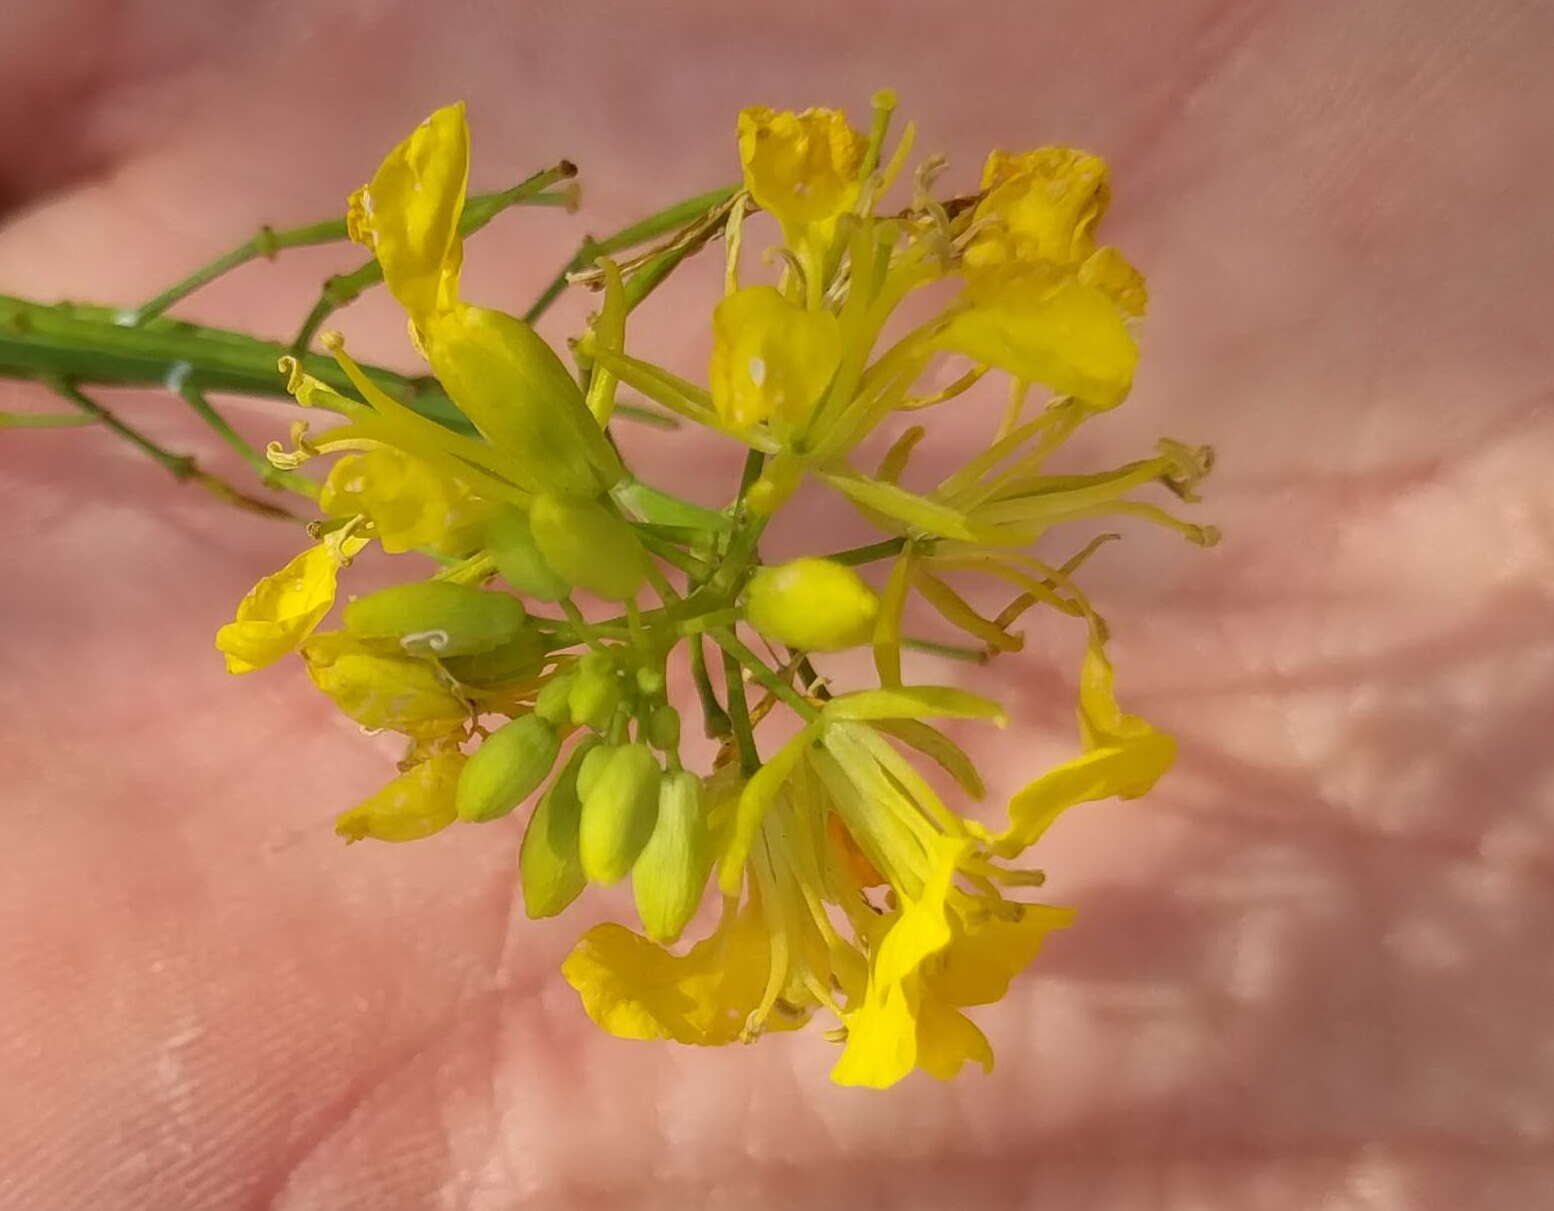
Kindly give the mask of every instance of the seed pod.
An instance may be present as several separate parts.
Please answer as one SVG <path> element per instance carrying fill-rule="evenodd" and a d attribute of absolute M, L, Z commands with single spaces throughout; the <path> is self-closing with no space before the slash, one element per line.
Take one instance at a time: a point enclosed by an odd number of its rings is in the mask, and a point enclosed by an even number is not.
<path fill-rule="evenodd" d="M 564 768 L 541 798 L 528 823 L 520 849 L 520 877 L 527 916 L 535 919 L 557 915 L 575 900 L 586 885 L 578 850 L 578 834 L 581 810 L 577 784 L 580 769 L 599 748 L 596 739 L 587 736 L 573 751 Z"/>
<path fill-rule="evenodd" d="M 449 673 L 464 684 L 481 688 L 490 688 L 530 680 L 538 674 L 543 664 L 546 652 L 544 641 L 536 631 L 525 628 L 508 641 L 488 651 L 448 658 L 444 663 Z"/>
<path fill-rule="evenodd" d="M 515 509 L 507 509 L 487 524 L 485 545 L 502 576 L 519 592 L 539 600 L 557 601 L 569 595 L 570 587 L 548 564 L 535 541 L 528 519 Z"/>
<path fill-rule="evenodd" d="M 646 737 L 653 747 L 665 753 L 678 749 L 681 731 L 681 720 L 678 710 L 665 703 L 661 703 L 653 709 L 648 719 Z"/>
<path fill-rule="evenodd" d="M 553 675 L 540 689 L 536 697 L 533 713 L 547 720 L 559 728 L 571 725 L 571 709 L 569 699 L 574 677 L 571 672 Z"/>
<path fill-rule="evenodd" d="M 646 744 L 636 742 L 617 747 L 583 796 L 578 846 L 583 870 L 591 883 L 612 885 L 626 876 L 652 833 L 657 811 L 661 771 L 656 758 Z"/>
<path fill-rule="evenodd" d="M 665 775 L 660 786 L 657 818 L 651 836 L 632 869 L 633 891 L 638 914 L 649 938 L 664 944 L 675 942 L 700 903 L 712 865 L 713 854 L 703 808 L 700 778 L 686 770 Z"/>
<path fill-rule="evenodd" d="M 535 790 L 550 772 L 559 750 L 560 740 L 556 729 L 545 720 L 531 714 L 516 718 L 488 736 L 466 763 L 459 780 L 456 804 L 459 817 L 467 821 L 484 822 L 504 816 Z"/>
<path fill-rule="evenodd" d="M 346 631 L 361 639 L 396 639 L 407 652 L 419 655 L 452 656 L 490 650 L 515 637 L 528 619 L 521 602 L 509 595 L 442 581 L 426 581 L 394 586 L 375 592 L 348 603 L 342 614 Z"/>
<path fill-rule="evenodd" d="M 833 651 L 867 642 L 879 607 L 878 597 L 852 568 L 823 558 L 800 558 L 785 564 L 760 568 L 750 580 L 745 602 L 746 618 L 762 635 L 796 649 L 812 651 Z"/>
<path fill-rule="evenodd" d="M 529 519 L 534 539 L 545 561 L 564 581 L 608 599 L 623 601 L 633 597 L 646 575 L 646 557 L 633 529 L 617 512 L 596 500 L 584 500 L 544 494 L 535 497 Z"/>
<path fill-rule="evenodd" d="M 600 731 L 607 728 L 624 695 L 618 669 L 612 657 L 604 652 L 589 652 L 578 660 L 568 697 L 572 722 Z"/>

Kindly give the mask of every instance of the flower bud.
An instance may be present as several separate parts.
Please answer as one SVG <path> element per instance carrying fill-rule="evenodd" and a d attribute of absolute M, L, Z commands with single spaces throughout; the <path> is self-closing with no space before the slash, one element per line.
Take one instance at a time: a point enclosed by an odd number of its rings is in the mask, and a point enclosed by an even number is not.
<path fill-rule="evenodd" d="M 590 882 L 603 885 L 614 884 L 626 876 L 651 835 L 657 812 L 661 771 L 657 760 L 647 745 L 639 742 L 616 747 L 583 796 L 578 846 L 583 870 Z"/>
<path fill-rule="evenodd" d="M 665 702 L 654 707 L 648 718 L 646 730 L 646 738 L 653 747 L 664 752 L 677 751 L 681 734 L 681 717 L 677 710 Z"/>
<path fill-rule="evenodd" d="M 528 519 L 515 509 L 508 509 L 493 519 L 486 529 L 485 544 L 503 578 L 515 589 L 527 596 L 544 601 L 557 601 L 569 595 L 570 585 L 555 572 L 546 561 L 535 541 Z"/>
<path fill-rule="evenodd" d="M 579 659 L 572 679 L 568 698 L 572 722 L 601 732 L 607 728 L 624 696 L 619 671 L 614 661 L 606 652 L 589 652 Z"/>
<path fill-rule="evenodd" d="M 586 801 L 600 775 L 610 759 L 620 746 L 600 742 L 588 752 L 580 764 L 576 779 L 577 792 L 580 801 Z"/>
<path fill-rule="evenodd" d="M 823 558 L 801 558 L 782 565 L 760 568 L 750 581 L 745 606 L 748 622 L 764 636 L 793 648 L 812 651 L 832 651 L 868 642 L 879 606 L 878 597 L 852 568 Z"/>
<path fill-rule="evenodd" d="M 525 628 L 508 641 L 487 651 L 448 658 L 443 666 L 461 683 L 479 688 L 492 688 L 531 680 L 538 674 L 544 662 L 546 651 L 543 639 L 535 631 Z"/>
<path fill-rule="evenodd" d="M 539 802 L 528 823 L 520 849 L 520 877 L 527 916 L 538 919 L 557 915 L 571 904 L 586 886 L 578 849 L 578 836 L 581 808 L 578 792 L 579 769 L 600 749 L 593 737 L 585 737 Z"/>
<path fill-rule="evenodd" d="M 686 770 L 665 775 L 660 786 L 657 817 L 653 831 L 632 870 L 633 891 L 638 914 L 648 937 L 665 945 L 676 940 L 700 903 L 712 865 L 712 848 L 703 808 L 700 778 Z"/>
<path fill-rule="evenodd" d="M 635 594 L 645 578 L 646 557 L 632 527 L 614 511 L 598 501 L 543 494 L 534 499 L 529 518 L 534 540 L 545 561 L 565 582 L 612 600 L 627 600 Z"/>
<path fill-rule="evenodd" d="M 455 791 L 466 757 L 455 750 L 436 754 L 395 779 L 366 800 L 337 818 L 335 831 L 349 842 L 369 838 L 397 842 L 420 839 L 441 830 L 456 818 Z"/>
<path fill-rule="evenodd" d="M 485 822 L 504 816 L 532 793 L 550 772 L 559 750 L 560 738 L 555 728 L 545 720 L 531 714 L 514 719 L 489 735 L 467 762 L 459 779 L 456 802 L 459 818 L 470 821 Z"/>
<path fill-rule="evenodd" d="M 396 639 L 407 652 L 419 655 L 452 656 L 489 650 L 513 638 L 528 620 L 522 604 L 512 596 L 444 581 L 424 581 L 385 588 L 352 601 L 342 612 L 346 631 L 361 639 Z"/>
<path fill-rule="evenodd" d="M 575 675 L 569 671 L 554 674 L 540 687 L 534 703 L 533 713 L 549 721 L 558 728 L 569 728 L 572 724 L 569 697 Z"/>

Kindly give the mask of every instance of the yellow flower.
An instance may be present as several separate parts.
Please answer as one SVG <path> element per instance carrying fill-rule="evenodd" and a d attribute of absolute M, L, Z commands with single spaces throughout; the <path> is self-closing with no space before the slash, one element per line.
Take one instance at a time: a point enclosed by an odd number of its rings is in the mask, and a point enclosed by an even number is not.
<path fill-rule="evenodd" d="M 1095 250 L 1094 231 L 1109 202 L 1108 169 L 1102 158 L 1080 150 L 1062 147 L 1047 147 L 1023 153 L 992 152 L 985 163 L 981 185 L 984 196 L 973 211 L 972 226 L 977 231 L 965 254 L 968 266 L 979 267 L 1017 261 L 1048 261 L 1067 266 L 1079 264 Z"/>
<path fill-rule="evenodd" d="M 524 488 L 586 498 L 596 497 L 621 477 L 620 462 L 585 405 L 582 393 L 562 362 L 529 325 L 508 314 L 464 303 L 458 290 L 463 245 L 457 229 L 464 205 L 469 163 L 469 135 L 462 103 L 438 110 L 388 155 L 372 181 L 352 198 L 350 229 L 353 237 L 373 250 L 383 268 L 386 283 L 408 314 L 415 339 L 449 396 L 503 456 L 512 481 Z"/>
<path fill-rule="evenodd" d="M 350 539 L 343 543 L 326 539 L 299 554 L 278 571 L 261 579 L 239 604 L 233 621 L 218 629 L 215 646 L 225 654 L 228 673 L 246 673 L 268 665 L 298 648 L 329 612 L 335 600 L 337 575 L 343 561 L 360 549 L 361 541 Z"/>
<path fill-rule="evenodd" d="M 796 113 L 759 106 L 744 109 L 738 119 L 738 140 L 746 187 L 759 205 L 780 220 L 791 244 L 804 228 L 833 220 L 855 202 L 860 185 L 858 177 L 866 146 L 865 139 L 850 128 L 841 110 L 811 109 Z"/>
<path fill-rule="evenodd" d="M 395 842 L 417 840 L 431 835 L 451 824 L 456 817 L 454 796 L 465 758 L 459 751 L 441 751 L 420 762 L 364 801 L 337 818 L 336 832 L 350 843 L 367 838 Z"/>

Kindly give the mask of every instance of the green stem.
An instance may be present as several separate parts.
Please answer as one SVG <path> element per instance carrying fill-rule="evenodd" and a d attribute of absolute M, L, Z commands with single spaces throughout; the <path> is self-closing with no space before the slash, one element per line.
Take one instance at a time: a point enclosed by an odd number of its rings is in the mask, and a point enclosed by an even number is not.
<path fill-rule="evenodd" d="M 717 627 L 708 630 L 707 634 L 724 650 L 726 663 L 731 659 L 750 672 L 751 676 L 808 722 L 818 716 L 816 709 L 775 673 L 727 628 Z"/>
<path fill-rule="evenodd" d="M 703 716 L 705 733 L 709 739 L 724 739 L 732 734 L 731 719 L 717 699 L 707 665 L 701 634 L 687 636 L 690 665 Z"/>
<path fill-rule="evenodd" d="M 591 266 L 597 257 L 610 255 L 665 234 L 702 216 L 728 200 L 738 190 L 733 185 L 688 199 L 619 230 L 601 241 L 586 237 L 576 252 L 555 274 L 523 316 L 525 322 L 532 324 L 538 321 L 566 288 L 569 276 Z M 656 281 L 641 290 L 644 296 Z M 632 301 L 628 288 L 628 303 Z"/>
<path fill-rule="evenodd" d="M 829 554 L 823 557 L 831 561 L 848 566 L 857 566 L 898 555 L 906 545 L 906 539 L 898 537 Z"/>
<path fill-rule="evenodd" d="M 728 710 L 727 714 L 740 756 L 742 773 L 748 778 L 760 768 L 761 762 L 753 731 L 740 661 L 725 647 L 723 654 L 723 662 Z M 714 633 L 714 639 L 722 643 Z"/>
<path fill-rule="evenodd" d="M 272 466 L 265 457 L 240 435 L 220 413 L 212 406 L 194 383 L 187 378 L 175 384 L 180 395 L 223 441 L 248 463 L 264 483 L 294 492 L 309 499 L 317 499 L 320 490 L 319 485 L 307 476 Z"/>
<path fill-rule="evenodd" d="M 981 647 L 976 649 L 908 636 L 901 639 L 902 647 L 933 654 L 943 657 L 969 663 L 986 664 L 989 658 L 989 652 Z"/>
<path fill-rule="evenodd" d="M 192 455 L 174 454 L 120 419 L 106 408 L 82 392 L 73 382 L 52 376 L 43 380 L 54 392 L 80 409 L 83 413 L 129 442 L 164 468 L 180 482 L 194 481 L 227 502 L 262 515 L 296 521 L 295 517 L 284 509 L 240 492 L 220 478 L 200 469 Z"/>
<path fill-rule="evenodd" d="M 9 428 L 58 428 L 87 426 L 99 423 L 94 416 L 65 413 L 20 413 L 0 412 L 0 429 Z"/>

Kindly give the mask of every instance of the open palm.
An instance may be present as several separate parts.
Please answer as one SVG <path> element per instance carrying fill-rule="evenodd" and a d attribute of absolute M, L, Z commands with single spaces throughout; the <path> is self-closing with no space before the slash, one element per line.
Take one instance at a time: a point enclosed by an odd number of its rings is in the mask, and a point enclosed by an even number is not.
<path fill-rule="evenodd" d="M 1147 532 L 1086 581 L 1111 621 L 1125 702 L 1182 740 L 1180 765 L 1149 800 L 1074 812 L 1041 845 L 1052 897 L 1081 911 L 1005 1003 L 981 1015 L 1000 1067 L 944 1085 L 920 1076 L 883 1095 L 830 1087 L 818 1030 L 718 1052 L 622 1042 L 595 1030 L 555 971 L 578 922 L 527 923 L 514 905 L 515 824 L 451 831 L 415 846 L 338 846 L 329 817 L 384 780 L 387 750 L 341 721 L 295 669 L 227 679 L 210 639 L 246 587 L 295 549 L 295 531 L 234 513 L 97 432 L 31 432 L 0 437 L 0 503 L 8 572 L 0 596 L 5 844 L 0 864 L 0 1208 L 1140 1208 L 1529 1208 L 1554 1185 L 1554 984 L 1546 935 L 1554 921 L 1554 496 L 1547 315 L 1554 311 L 1549 8 L 1511 3 L 878 4 L 480 7 L 221 4 L 143 12 L 83 1 L 0 16 L 1 291 L 133 303 L 254 227 L 331 215 L 392 142 L 437 103 L 468 97 L 488 187 L 566 155 L 585 167 L 588 227 L 600 231 L 732 176 L 731 115 L 743 103 L 852 105 L 887 83 L 967 175 L 986 145 L 1086 144 L 1112 160 L 1118 196 L 1108 232 L 1149 275 L 1154 299 L 1135 399 L 1087 439 L 1098 462 L 1129 458 L 1159 431 L 1218 447 L 1207 511 L 1228 536 L 1211 554 Z M 997 665 L 1001 691 L 1029 731 L 1003 737 L 989 781 L 1004 792 L 1067 743 L 1073 648 L 1035 626 L 1027 652 Z M 553 213 L 518 213 L 482 239 L 469 274 L 484 301 L 521 310 L 579 228 Z M 309 254 L 239 273 L 198 299 L 199 319 L 286 332 L 339 258 Z M 217 467 L 223 456 L 166 395 L 116 399 L 125 416 Z M 388 306 L 370 300 L 346 318 L 357 350 L 403 352 Z M 659 314 L 640 338 L 689 353 L 705 342 L 701 324 Z M 661 480 L 693 474 L 699 450 L 655 454 Z M 242 413 L 256 439 L 282 435 L 279 410 Z M 3 387 L 0 408 L 51 407 L 35 388 Z"/>

